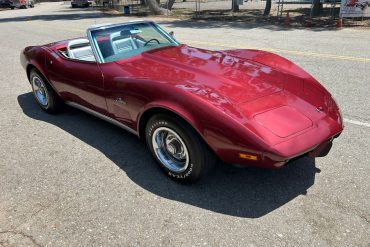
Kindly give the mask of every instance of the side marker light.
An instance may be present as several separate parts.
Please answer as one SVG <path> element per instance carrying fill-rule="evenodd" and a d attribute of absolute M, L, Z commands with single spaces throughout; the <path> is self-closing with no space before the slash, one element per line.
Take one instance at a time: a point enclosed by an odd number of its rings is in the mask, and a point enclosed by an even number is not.
<path fill-rule="evenodd" d="M 243 153 L 239 153 L 239 157 L 243 159 L 253 160 L 255 161 L 259 158 L 255 155 Z"/>

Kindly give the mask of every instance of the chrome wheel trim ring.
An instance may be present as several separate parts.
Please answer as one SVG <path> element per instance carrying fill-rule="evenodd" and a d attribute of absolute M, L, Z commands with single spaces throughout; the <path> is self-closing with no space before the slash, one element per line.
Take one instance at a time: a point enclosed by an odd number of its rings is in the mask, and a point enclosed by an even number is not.
<path fill-rule="evenodd" d="M 180 136 L 173 130 L 167 127 L 160 127 L 156 129 L 152 135 L 152 144 L 154 152 L 156 156 L 165 167 L 171 171 L 176 173 L 180 173 L 184 171 L 188 168 L 190 160 L 188 150 L 184 142 Z"/>
<path fill-rule="evenodd" d="M 45 84 L 42 79 L 37 76 L 34 76 L 32 79 L 32 84 L 33 92 L 37 100 L 41 105 L 45 107 L 48 106 L 49 98 L 47 92 L 47 90 Z"/>

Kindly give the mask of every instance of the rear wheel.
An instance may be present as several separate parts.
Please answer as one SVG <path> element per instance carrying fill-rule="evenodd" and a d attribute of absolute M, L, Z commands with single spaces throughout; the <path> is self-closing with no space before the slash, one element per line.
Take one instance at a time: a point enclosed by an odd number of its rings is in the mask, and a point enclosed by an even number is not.
<path fill-rule="evenodd" d="M 146 141 L 149 148 L 156 160 L 168 176 L 179 182 L 192 182 L 197 180 L 212 168 L 216 160 L 215 156 L 211 152 L 208 147 L 191 126 L 179 118 L 167 115 L 160 114 L 152 117 L 148 122 L 146 128 Z"/>
<path fill-rule="evenodd" d="M 54 113 L 58 112 L 61 108 L 63 104 L 60 98 L 48 83 L 38 71 L 34 69 L 32 69 L 30 73 L 30 80 L 34 96 L 41 109 L 49 113 Z"/>

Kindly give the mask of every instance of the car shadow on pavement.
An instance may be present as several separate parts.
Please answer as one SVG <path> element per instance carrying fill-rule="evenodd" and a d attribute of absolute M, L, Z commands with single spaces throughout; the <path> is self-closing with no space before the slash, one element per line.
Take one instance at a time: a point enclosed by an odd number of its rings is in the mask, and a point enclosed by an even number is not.
<path fill-rule="evenodd" d="M 320 170 L 316 168 L 314 159 L 306 157 L 295 161 L 285 168 L 274 170 L 251 168 L 237 168 L 223 164 L 221 164 L 210 174 L 194 184 L 188 185 L 179 184 L 166 177 L 161 171 L 142 141 L 135 136 L 113 125 L 75 109 L 68 107 L 62 112 L 56 115 L 49 115 L 40 109 L 34 99 L 32 93 L 27 93 L 18 96 L 18 102 L 24 113 L 30 118 L 48 123 L 56 126 L 98 150 L 124 171 L 131 180 L 144 189 L 159 196 L 223 214 L 240 217 L 255 218 L 261 217 L 278 208 L 300 195 L 305 195 L 307 190 L 314 184 L 315 176 Z"/>

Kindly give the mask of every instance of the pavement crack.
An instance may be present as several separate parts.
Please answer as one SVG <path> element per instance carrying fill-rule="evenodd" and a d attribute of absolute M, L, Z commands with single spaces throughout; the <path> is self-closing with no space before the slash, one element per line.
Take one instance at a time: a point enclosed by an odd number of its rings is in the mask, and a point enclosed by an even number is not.
<path fill-rule="evenodd" d="M 368 222 L 366 223 L 370 225 L 370 221 L 366 216 L 359 214 L 357 215 L 366 222 Z"/>
<path fill-rule="evenodd" d="M 33 244 L 35 246 L 40 247 L 44 247 L 36 241 L 33 236 L 32 236 L 21 231 L 7 230 L 5 231 L 0 231 L 0 234 L 7 234 L 20 235 L 25 238 L 29 239 Z M 4 243 L 8 243 L 4 241 L 1 241 L 0 244 L 3 246 Z"/>

